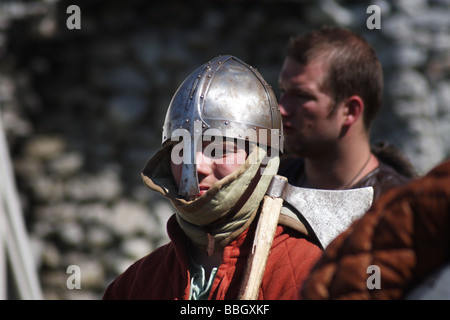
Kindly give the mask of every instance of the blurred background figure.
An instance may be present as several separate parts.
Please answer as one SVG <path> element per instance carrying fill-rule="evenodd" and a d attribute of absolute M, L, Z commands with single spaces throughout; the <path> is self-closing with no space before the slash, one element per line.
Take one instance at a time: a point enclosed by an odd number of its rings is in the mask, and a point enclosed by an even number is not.
<path fill-rule="evenodd" d="M 325 27 L 291 39 L 279 78 L 280 95 L 279 102 L 286 138 L 286 148 L 291 156 L 280 165 L 280 174 L 286 176 L 292 184 L 303 187 L 321 189 L 347 189 L 371 186 L 374 188 L 374 198 L 394 186 L 401 185 L 416 176 L 414 168 L 405 156 L 395 146 L 370 146 L 370 134 L 372 123 L 382 105 L 383 85 L 382 67 L 374 50 L 363 38 L 348 29 L 333 27 Z"/>

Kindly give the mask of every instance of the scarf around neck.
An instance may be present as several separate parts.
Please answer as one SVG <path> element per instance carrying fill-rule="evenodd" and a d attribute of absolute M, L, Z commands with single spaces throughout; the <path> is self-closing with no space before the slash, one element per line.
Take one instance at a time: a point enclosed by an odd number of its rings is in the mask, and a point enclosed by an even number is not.
<path fill-rule="evenodd" d="M 224 247 L 232 241 L 250 225 L 256 215 L 258 209 L 272 178 L 277 172 L 279 165 L 279 157 L 273 157 L 267 162 L 265 150 L 255 145 L 250 152 L 245 162 L 232 173 L 217 182 L 203 195 L 193 200 L 186 200 L 178 195 L 178 189 L 173 178 L 170 166 L 170 147 L 166 147 L 159 151 L 151 158 L 142 172 L 142 178 L 147 187 L 161 194 L 169 200 L 175 209 L 176 218 L 180 226 L 189 239 L 195 244 L 208 246 L 210 251 L 210 245 Z"/>

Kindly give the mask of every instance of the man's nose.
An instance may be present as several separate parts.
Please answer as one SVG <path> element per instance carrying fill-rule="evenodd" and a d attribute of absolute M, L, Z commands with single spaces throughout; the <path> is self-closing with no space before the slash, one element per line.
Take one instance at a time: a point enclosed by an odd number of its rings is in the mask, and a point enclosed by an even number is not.
<path fill-rule="evenodd" d="M 199 152 L 196 153 L 196 163 L 197 171 L 198 173 L 206 176 L 210 174 L 211 172 L 211 166 L 213 162 L 213 160 L 209 157 L 204 154 L 204 153 L 199 151 Z"/>
<path fill-rule="evenodd" d="M 281 116 L 283 117 L 287 117 L 291 115 L 291 112 L 288 104 L 285 98 L 281 97 L 279 101 L 278 105 L 280 112 Z"/>

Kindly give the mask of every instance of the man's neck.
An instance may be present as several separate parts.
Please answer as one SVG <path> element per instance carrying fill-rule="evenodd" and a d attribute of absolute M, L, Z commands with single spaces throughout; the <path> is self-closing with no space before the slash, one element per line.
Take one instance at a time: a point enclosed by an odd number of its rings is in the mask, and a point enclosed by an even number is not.
<path fill-rule="evenodd" d="M 216 248 L 213 252 L 211 256 L 208 256 L 206 246 L 196 245 L 193 244 L 190 253 L 192 255 L 191 259 L 192 258 L 196 264 L 200 265 L 204 268 L 206 277 L 208 278 L 211 272 L 214 267 L 218 267 L 221 265 L 222 261 L 223 249 Z"/>
<path fill-rule="evenodd" d="M 369 143 L 364 145 L 362 144 L 355 148 L 341 148 L 325 154 L 321 157 L 311 158 L 305 158 L 305 165 L 306 183 L 308 187 L 322 189 L 349 189 L 379 165 L 377 158 L 371 154 Z"/>

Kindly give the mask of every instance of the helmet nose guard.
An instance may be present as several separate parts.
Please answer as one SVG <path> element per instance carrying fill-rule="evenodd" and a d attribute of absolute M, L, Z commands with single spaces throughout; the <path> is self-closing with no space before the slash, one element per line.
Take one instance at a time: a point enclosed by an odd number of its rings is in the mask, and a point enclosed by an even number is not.
<path fill-rule="evenodd" d="M 183 166 L 179 189 L 179 195 L 190 196 L 199 194 L 198 180 L 195 160 L 197 151 L 201 150 L 203 135 L 220 136 L 233 139 L 238 139 L 256 143 L 282 152 L 284 140 L 281 117 L 276 98 L 271 88 L 266 82 L 258 71 L 241 60 L 233 56 L 228 55 L 217 57 L 199 67 L 184 80 L 172 98 L 167 111 L 163 128 L 162 141 L 163 146 L 183 138 Z"/>

